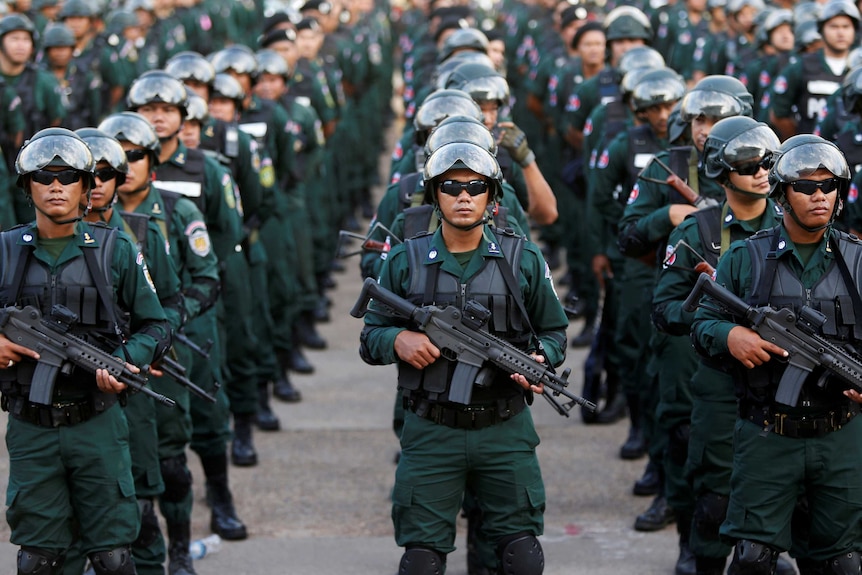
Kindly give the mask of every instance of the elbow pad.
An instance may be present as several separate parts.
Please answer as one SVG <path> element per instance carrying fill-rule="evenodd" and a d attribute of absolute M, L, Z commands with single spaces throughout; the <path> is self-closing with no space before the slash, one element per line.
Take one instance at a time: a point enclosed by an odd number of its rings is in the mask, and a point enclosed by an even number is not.
<path fill-rule="evenodd" d="M 367 341 L 368 332 L 373 328 L 364 327 L 361 332 L 360 337 L 360 342 L 359 355 L 364 362 L 370 365 L 383 365 L 385 364 L 373 356 L 368 346 Z"/>
<path fill-rule="evenodd" d="M 656 247 L 656 243 L 650 242 L 646 236 L 639 232 L 636 225 L 633 223 L 627 226 L 620 232 L 618 240 L 618 246 L 622 254 L 627 257 L 638 258 L 655 251 Z"/>
<path fill-rule="evenodd" d="M 197 300 L 200 304 L 200 315 L 211 308 L 217 301 L 220 293 L 221 285 L 218 280 L 207 278 L 196 279 L 195 283 L 209 289 L 200 289 L 196 286 L 193 286 L 183 292 L 185 297 Z"/>
<path fill-rule="evenodd" d="M 156 345 L 152 361 L 154 362 L 163 358 L 172 345 L 172 333 L 167 321 L 160 321 L 158 322 L 152 322 L 145 326 L 139 333 L 147 334 L 155 340 Z"/>

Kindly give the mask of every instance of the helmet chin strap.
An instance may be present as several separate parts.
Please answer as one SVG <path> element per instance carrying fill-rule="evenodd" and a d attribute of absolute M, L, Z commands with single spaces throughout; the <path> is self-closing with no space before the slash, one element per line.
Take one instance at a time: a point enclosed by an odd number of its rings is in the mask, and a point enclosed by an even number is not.
<path fill-rule="evenodd" d="M 768 197 L 768 193 L 764 194 L 741 189 L 737 186 L 731 182 L 729 178 L 727 178 L 724 184 L 724 186 L 731 190 L 735 192 L 743 195 L 747 197 L 759 199 L 764 199 L 764 200 Z"/>
<path fill-rule="evenodd" d="M 489 222 L 491 218 L 489 214 L 485 212 L 484 216 L 471 224 L 466 225 L 456 224 L 447 219 L 443 214 L 438 205 L 435 207 L 435 211 L 438 217 L 454 228 L 464 231 L 468 231 L 485 224 Z"/>
<path fill-rule="evenodd" d="M 807 226 L 801 222 L 796 214 L 792 209 L 789 202 L 785 200 L 782 205 L 786 213 L 789 213 L 792 218 L 797 225 L 806 231 L 811 233 L 820 231 L 832 225 L 833 222 L 840 212 L 843 204 L 843 201 L 839 199 L 828 222 L 820 226 L 813 227 Z"/>

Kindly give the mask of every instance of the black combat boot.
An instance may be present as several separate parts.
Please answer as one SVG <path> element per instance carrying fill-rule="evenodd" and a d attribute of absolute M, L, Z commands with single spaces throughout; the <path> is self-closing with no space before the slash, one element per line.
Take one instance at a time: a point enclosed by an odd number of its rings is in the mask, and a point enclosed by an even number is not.
<path fill-rule="evenodd" d="M 269 381 L 258 382 L 258 406 L 255 418 L 255 422 L 258 428 L 262 431 L 277 431 L 281 428 L 279 420 L 272 410 L 270 405 L 269 394 Z"/>
<path fill-rule="evenodd" d="M 680 513 L 677 519 L 677 528 L 679 536 L 679 555 L 675 567 L 675 575 L 697 575 L 696 558 L 689 545 L 692 522 L 692 518 L 690 514 L 684 513 Z"/>
<path fill-rule="evenodd" d="M 258 458 L 253 443 L 253 431 L 252 424 L 255 417 L 254 414 L 234 414 L 234 436 L 231 446 L 231 459 L 233 464 L 239 466 L 255 466 L 258 462 Z"/>
<path fill-rule="evenodd" d="M 298 337 L 294 334 L 291 349 L 284 352 L 284 356 L 285 364 L 288 370 L 303 374 L 311 374 L 315 371 L 314 367 L 306 357 L 302 350 L 302 345 Z M 282 358 L 279 356 L 279 363 L 282 364 Z"/>
<path fill-rule="evenodd" d="M 647 446 L 642 427 L 640 401 L 637 394 L 627 394 L 626 398 L 629 410 L 630 424 L 629 434 L 627 439 L 620 449 L 620 457 L 627 460 L 632 459 L 638 459 L 642 457 L 646 454 Z"/>
<path fill-rule="evenodd" d="M 643 513 L 637 516 L 634 527 L 638 531 L 644 531 L 649 532 L 663 529 L 675 521 L 674 513 L 667 503 L 666 499 L 662 493 L 656 496 L 648 509 Z"/>
<path fill-rule="evenodd" d="M 702 557 L 697 555 L 695 562 L 697 575 L 724 575 L 724 569 L 727 561 L 726 558 Z"/>
<path fill-rule="evenodd" d="M 227 455 L 221 455 L 202 458 L 202 463 L 206 477 L 206 497 L 207 503 L 211 508 L 212 513 L 210 526 L 211 530 L 223 539 L 230 540 L 241 540 L 247 538 L 247 532 L 246 527 L 237 516 L 228 483 Z"/>
<path fill-rule="evenodd" d="M 193 565 L 189 550 L 191 539 L 191 527 L 189 522 L 181 523 L 177 523 L 167 522 L 167 529 L 169 541 L 168 550 L 168 571 L 169 575 L 196 575 Z"/>
<path fill-rule="evenodd" d="M 279 365 L 278 373 L 274 381 L 273 390 L 273 395 L 280 400 L 286 402 L 293 403 L 301 401 L 301 393 L 292 384 L 288 375 L 288 370 L 291 369 L 291 351 L 278 350 L 276 352 Z M 310 366 L 313 372 L 313 367 Z"/>
<path fill-rule="evenodd" d="M 662 483 L 661 471 L 656 463 L 650 458 L 641 478 L 636 481 L 633 488 L 633 494 L 639 496 L 649 496 L 656 495 L 660 491 Z"/>
<path fill-rule="evenodd" d="M 306 348 L 318 350 L 326 349 L 327 345 L 326 341 L 319 333 L 316 328 L 312 311 L 303 311 L 298 320 L 294 323 L 295 347 L 297 343 Z"/>

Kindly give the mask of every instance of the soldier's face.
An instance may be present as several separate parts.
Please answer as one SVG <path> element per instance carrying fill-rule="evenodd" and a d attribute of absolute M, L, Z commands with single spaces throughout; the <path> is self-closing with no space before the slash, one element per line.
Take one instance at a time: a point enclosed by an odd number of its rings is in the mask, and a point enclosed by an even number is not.
<path fill-rule="evenodd" d="M 205 100 L 209 100 L 209 89 L 207 84 L 191 79 L 187 79 L 183 81 L 185 85 L 196 94 Z"/>
<path fill-rule="evenodd" d="M 659 138 L 663 138 L 667 137 L 668 125 L 669 118 L 675 104 L 675 102 L 668 102 L 651 106 L 642 113 L 655 133 Z"/>
<path fill-rule="evenodd" d="M 169 139 L 178 134 L 182 123 L 182 116 L 178 107 L 174 105 L 161 102 L 154 102 L 140 107 L 137 112 L 144 116 L 154 127 L 157 134 L 160 139 Z"/>
<path fill-rule="evenodd" d="M 500 71 L 505 68 L 505 43 L 501 40 L 489 41 L 487 54 L 494 64 L 496 70 Z"/>
<path fill-rule="evenodd" d="M 37 222 L 42 215 L 57 220 L 64 220 L 78 215 L 81 202 L 86 203 L 85 184 L 83 178 L 69 184 L 62 184 L 56 177 L 48 184 L 41 184 L 30 178 L 29 183 L 29 188 L 33 203 L 37 210 Z M 71 169 L 67 167 L 50 166 L 45 168 L 46 171 L 59 172 Z"/>
<path fill-rule="evenodd" d="M 752 193 L 759 194 L 765 197 L 769 194 L 770 186 L 768 180 L 768 170 L 761 165 L 759 171 L 753 175 L 741 175 L 736 172 L 730 172 L 728 178 L 730 183 L 741 190 Z M 751 197 L 739 195 L 739 199 L 743 200 L 747 200 L 761 201 Z M 734 193 L 732 189 L 730 193 Z"/>
<path fill-rule="evenodd" d="M 286 86 L 283 76 L 273 74 L 264 73 L 259 75 L 257 82 L 254 87 L 255 93 L 260 97 L 267 100 L 278 100 L 284 93 Z"/>
<path fill-rule="evenodd" d="M 8 59 L 14 64 L 20 65 L 26 63 L 30 58 L 33 52 L 33 43 L 31 35 L 27 32 L 22 30 L 18 30 L 10 32 L 3 36 L 2 43 L 3 52 Z"/>
<path fill-rule="evenodd" d="M 63 22 L 73 34 L 76 40 L 78 40 L 86 36 L 91 28 L 91 22 L 88 17 L 80 16 L 71 16 L 64 19 Z"/>
<path fill-rule="evenodd" d="M 622 39 L 613 40 L 610 42 L 611 56 L 611 61 L 613 65 L 617 64 L 622 56 L 634 47 L 643 46 L 645 45 L 644 40 L 639 38 L 624 38 Z"/>
<path fill-rule="evenodd" d="M 601 65 L 604 61 L 606 46 L 605 36 L 603 31 L 599 30 L 585 32 L 581 37 L 577 48 L 578 54 L 584 63 L 593 66 Z"/>
<path fill-rule="evenodd" d="M 140 153 L 133 154 L 134 160 L 130 159 L 128 163 L 130 171 L 124 183 L 116 190 L 121 194 L 139 189 L 145 186 L 150 179 L 151 169 L 149 155 L 145 154 L 141 157 Z M 127 159 L 129 151 L 140 152 L 146 152 L 145 148 L 126 141 L 121 141 L 121 145 L 127 153 Z"/>
<path fill-rule="evenodd" d="M 691 125 L 692 139 L 698 151 L 702 151 L 706 140 L 713 126 L 718 120 L 715 118 L 704 116 L 699 116 L 692 120 Z"/>
<path fill-rule="evenodd" d="M 806 227 L 813 228 L 826 225 L 832 217 L 835 205 L 838 200 L 838 194 L 837 189 L 825 194 L 820 188 L 810 195 L 795 191 L 792 185 L 786 185 L 785 194 L 791 210 L 795 213 L 799 221 Z M 826 169 L 819 169 L 810 175 L 805 177 L 805 180 L 818 181 L 824 181 L 835 177 Z M 792 225 L 793 219 L 786 213 L 784 219 L 786 225 Z"/>
<path fill-rule="evenodd" d="M 793 30 L 790 24 L 783 24 L 772 30 L 770 37 L 770 44 L 778 50 L 784 52 L 788 52 L 793 49 L 795 40 L 794 37 Z"/>
<path fill-rule="evenodd" d="M 234 101 L 226 98 L 215 97 L 210 100 L 209 105 L 209 112 L 212 117 L 227 122 L 231 122 L 235 121 L 237 112 L 236 109 L 236 105 Z"/>
<path fill-rule="evenodd" d="M 822 27 L 822 33 L 823 41 L 826 47 L 836 51 L 842 52 L 850 49 L 855 37 L 855 29 L 853 25 L 853 21 L 847 16 L 837 16 L 825 22 Z"/>
<path fill-rule="evenodd" d="M 65 69 L 71 61 L 73 56 L 73 47 L 62 46 L 60 47 L 53 47 L 45 50 L 45 55 L 51 68 L 61 68 Z"/>
<path fill-rule="evenodd" d="M 298 51 L 294 42 L 285 40 L 271 44 L 269 48 L 277 52 L 287 62 L 290 69 L 293 70 L 299 57 Z"/>
<path fill-rule="evenodd" d="M 468 169 L 454 169 L 446 172 L 436 179 L 437 191 L 437 198 L 440 209 L 446 221 L 459 226 L 467 226 L 474 223 L 483 217 L 488 206 L 490 196 L 488 187 L 485 188 L 485 192 L 472 197 L 463 187 L 456 197 L 441 191 L 440 186 L 441 182 L 450 181 L 461 182 L 486 181 L 485 177 Z"/>
<path fill-rule="evenodd" d="M 115 176 L 109 179 L 105 174 L 111 172 L 102 172 L 102 170 L 111 170 L 111 166 L 106 162 L 102 161 L 97 164 L 97 168 L 94 188 L 92 189 L 90 198 L 93 208 L 102 208 L 107 206 L 109 202 L 113 200 L 117 181 Z"/>
<path fill-rule="evenodd" d="M 184 122 L 179 136 L 181 141 L 189 148 L 194 149 L 198 148 L 200 144 L 201 124 L 196 120 Z"/>
<path fill-rule="evenodd" d="M 484 101 L 478 102 L 484 117 L 484 124 L 489 130 L 494 128 L 497 124 L 498 118 L 499 106 L 498 102 L 494 100 Z"/>
<path fill-rule="evenodd" d="M 318 32 L 308 29 L 297 32 L 296 37 L 296 44 L 300 57 L 310 59 L 315 58 L 320 47 L 320 38 L 323 36 Z"/>

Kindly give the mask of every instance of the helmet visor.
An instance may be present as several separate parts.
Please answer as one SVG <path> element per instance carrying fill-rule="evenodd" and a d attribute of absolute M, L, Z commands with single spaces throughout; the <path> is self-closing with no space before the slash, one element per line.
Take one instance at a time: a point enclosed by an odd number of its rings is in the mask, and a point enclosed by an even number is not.
<path fill-rule="evenodd" d="M 497 143 L 492 133 L 483 125 L 466 122 L 460 122 L 443 125 L 437 128 L 432 132 L 426 143 L 427 153 L 432 153 L 445 144 L 456 142 L 461 142 L 474 143 L 487 150 L 492 154 L 496 156 L 497 150 Z"/>
<path fill-rule="evenodd" d="M 133 118 L 123 115 L 107 117 L 97 128 L 120 141 L 126 141 L 136 145 L 151 149 L 158 143 L 158 138 L 153 127 L 142 117 L 137 118 Z"/>
<path fill-rule="evenodd" d="M 795 147 L 782 154 L 778 159 L 773 167 L 775 173 L 782 182 L 790 182 L 808 177 L 819 169 L 825 169 L 838 178 L 850 180 L 850 171 L 846 160 L 842 153 L 834 146 L 826 143 L 811 143 Z"/>
<path fill-rule="evenodd" d="M 427 182 L 443 174 L 451 169 L 468 169 L 487 178 L 500 179 L 501 174 L 499 165 L 494 157 L 486 150 L 479 146 L 469 143 L 449 143 L 438 148 L 426 161 L 424 169 L 424 180 Z"/>
<path fill-rule="evenodd" d="M 502 76 L 487 76 L 469 80 L 460 89 L 470 94 L 473 99 L 478 102 L 485 101 L 498 101 L 502 107 L 509 104 L 509 89 L 507 81 Z"/>
<path fill-rule="evenodd" d="M 119 143 L 115 140 L 111 138 L 99 137 L 84 138 L 92 153 L 95 164 L 103 161 L 107 162 L 110 166 L 119 172 L 124 173 L 128 173 L 128 164 L 125 152 Z"/>
<path fill-rule="evenodd" d="M 16 160 L 16 171 L 19 175 L 29 173 L 50 166 L 69 167 L 81 171 L 92 172 L 94 167 L 93 157 L 87 145 L 79 139 L 67 136 L 58 135 L 44 137 L 33 140 L 22 148 Z"/>
<path fill-rule="evenodd" d="M 736 171 L 743 170 L 757 164 L 765 157 L 772 154 L 781 145 L 773 130 L 765 126 L 759 126 L 745 132 L 729 141 L 725 146 L 723 153 L 723 160 L 729 168 Z"/>
<path fill-rule="evenodd" d="M 184 107 L 186 103 L 186 95 L 184 86 L 179 80 L 167 75 L 156 76 L 139 78 L 130 88 L 128 100 L 132 106 L 141 106 L 148 103 L 159 102 L 175 105 L 179 107 Z"/>
<path fill-rule="evenodd" d="M 477 104 L 469 98 L 453 97 L 446 97 L 429 99 L 419 108 L 414 120 L 414 125 L 417 131 L 430 130 L 442 121 L 448 117 L 456 115 L 465 115 L 483 122 L 484 118 L 481 110 Z"/>
<path fill-rule="evenodd" d="M 686 122 L 690 122 L 700 116 L 719 119 L 743 114 L 743 103 L 737 98 L 730 94 L 708 90 L 695 90 L 686 94 L 682 100 L 681 111 L 681 118 Z"/>

